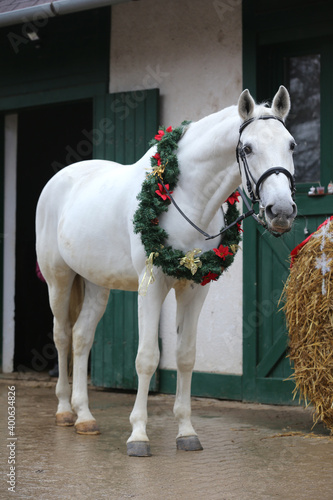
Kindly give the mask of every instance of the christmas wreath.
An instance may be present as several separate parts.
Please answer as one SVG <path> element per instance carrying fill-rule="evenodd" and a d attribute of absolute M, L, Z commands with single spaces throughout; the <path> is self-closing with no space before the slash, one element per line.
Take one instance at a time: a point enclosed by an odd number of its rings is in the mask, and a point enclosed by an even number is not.
<path fill-rule="evenodd" d="M 204 286 L 211 281 L 216 281 L 231 264 L 237 251 L 240 240 L 240 224 L 235 225 L 224 233 L 219 246 L 209 251 L 203 252 L 199 249 L 190 249 L 185 255 L 183 251 L 165 245 L 169 235 L 159 224 L 159 217 L 162 213 L 167 211 L 171 201 L 169 196 L 176 187 L 180 173 L 176 151 L 178 147 L 178 143 L 184 132 L 185 128 L 190 122 L 183 122 L 181 126 L 175 129 L 170 128 L 161 128 L 150 143 L 151 146 L 157 145 L 157 151 L 151 158 L 152 171 L 148 173 L 142 185 L 141 191 L 138 195 L 139 204 L 133 220 L 135 233 L 140 233 L 147 257 L 147 272 L 150 267 L 150 279 L 148 283 L 153 281 L 152 266 L 160 266 L 165 274 L 180 279 L 187 279 Z M 239 212 L 236 205 L 239 194 L 236 190 L 226 201 L 227 207 L 225 215 L 225 222 L 227 226 L 237 219 Z"/>

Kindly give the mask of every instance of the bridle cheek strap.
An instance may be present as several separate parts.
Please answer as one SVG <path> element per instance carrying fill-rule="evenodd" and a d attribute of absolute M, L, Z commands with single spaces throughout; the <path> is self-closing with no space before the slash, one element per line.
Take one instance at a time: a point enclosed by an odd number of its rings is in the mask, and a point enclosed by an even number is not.
<path fill-rule="evenodd" d="M 272 119 L 280 121 L 285 127 L 284 121 L 279 118 L 272 115 L 269 115 L 256 118 L 252 118 L 244 122 L 241 126 L 239 132 L 239 139 L 236 150 L 236 156 L 239 167 L 241 174 L 240 160 L 241 158 L 243 165 L 244 171 L 246 179 L 247 188 L 251 201 L 253 204 L 260 201 L 260 187 L 263 181 L 272 174 L 277 174 L 282 173 L 287 176 L 290 181 L 290 188 L 293 197 L 296 191 L 295 184 L 295 180 L 293 175 L 286 169 L 282 167 L 273 167 L 264 172 L 256 182 L 253 177 L 250 170 L 247 162 L 246 155 L 242 148 L 240 147 L 241 143 L 241 135 L 244 129 L 251 123 L 256 120 L 263 119 L 263 120 Z M 255 193 L 253 191 L 253 187 L 254 185 Z"/>

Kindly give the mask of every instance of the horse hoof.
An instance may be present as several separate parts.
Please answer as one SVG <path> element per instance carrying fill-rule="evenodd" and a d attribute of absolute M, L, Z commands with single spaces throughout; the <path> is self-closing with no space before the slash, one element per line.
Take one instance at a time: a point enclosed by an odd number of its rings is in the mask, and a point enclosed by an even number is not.
<path fill-rule="evenodd" d="M 190 436 L 180 437 L 176 439 L 177 449 L 177 450 L 190 451 L 198 451 L 203 450 L 203 448 L 197 436 L 193 435 L 194 436 Z"/>
<path fill-rule="evenodd" d="M 97 424 L 95 420 L 89 420 L 91 421 L 81 422 L 75 425 L 75 429 L 78 434 L 87 435 L 96 435 L 100 434 L 100 431 Z"/>
<path fill-rule="evenodd" d="M 133 441 L 128 443 L 127 444 L 127 454 L 128 456 L 141 457 L 148 457 L 152 456 L 150 449 L 150 445 L 149 442 L 145 441 Z"/>
<path fill-rule="evenodd" d="M 68 411 L 60 413 L 58 413 L 56 415 L 56 425 L 61 426 L 73 426 L 76 418 L 74 414 L 72 412 Z"/>

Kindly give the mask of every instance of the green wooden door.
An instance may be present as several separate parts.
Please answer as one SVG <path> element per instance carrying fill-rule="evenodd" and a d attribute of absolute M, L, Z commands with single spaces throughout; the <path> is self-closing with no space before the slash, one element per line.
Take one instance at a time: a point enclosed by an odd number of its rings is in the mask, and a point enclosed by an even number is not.
<path fill-rule="evenodd" d="M 316 204 L 316 210 L 298 217 L 292 230 L 289 234 L 277 239 L 266 233 L 251 220 L 247 223 L 244 235 L 244 295 L 243 330 L 243 400 L 277 404 L 291 404 L 293 400 L 292 392 L 295 384 L 290 380 L 286 380 L 292 373 L 292 368 L 287 357 L 287 345 L 288 339 L 284 315 L 280 301 L 283 285 L 287 279 L 289 271 L 289 255 L 291 250 L 305 238 L 304 230 L 306 227 L 311 234 L 318 226 L 332 211 L 332 201 L 327 198 Z M 301 212 L 303 204 L 296 196 L 296 202 Z"/>
<path fill-rule="evenodd" d="M 326 192 L 329 181 L 333 178 L 332 159 L 333 131 L 328 111 L 332 109 L 332 76 L 333 40 L 312 39 L 310 44 L 305 40 L 268 44 L 264 44 L 257 49 L 258 73 L 257 100 L 261 101 L 272 97 L 281 83 L 286 85 L 291 95 L 292 109 L 286 123 L 298 144 L 298 151 L 294 156 L 296 171 L 298 215 L 291 232 L 277 239 L 257 226 L 253 221 L 245 223 L 244 244 L 244 290 L 243 395 L 245 400 L 269 403 L 293 403 L 293 382 L 289 378 L 292 374 L 292 367 L 287 357 L 287 347 L 288 339 L 284 316 L 279 301 L 284 284 L 288 276 L 290 251 L 299 243 L 333 212 L 333 195 L 307 196 L 311 186 L 324 186 Z"/>
<path fill-rule="evenodd" d="M 158 128 L 159 91 L 155 89 L 146 91 L 111 94 L 105 96 L 97 97 L 94 104 L 94 129 L 91 134 L 94 147 L 94 157 L 118 162 L 122 164 L 130 164 L 142 157 L 147 150 L 149 141 L 154 137 Z M 138 343 L 137 304 L 137 293 L 112 290 L 106 311 L 97 328 L 91 355 L 91 377 L 94 385 L 112 388 L 137 389 L 137 378 L 135 370 L 135 359 Z M 151 390 L 157 390 L 157 376 L 152 379 Z"/>

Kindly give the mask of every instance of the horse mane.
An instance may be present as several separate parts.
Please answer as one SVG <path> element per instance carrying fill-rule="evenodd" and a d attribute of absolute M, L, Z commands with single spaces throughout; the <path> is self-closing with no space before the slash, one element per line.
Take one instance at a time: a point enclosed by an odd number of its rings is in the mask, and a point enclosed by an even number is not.
<path fill-rule="evenodd" d="M 263 101 L 263 102 L 256 104 L 256 105 L 253 112 L 254 118 L 258 118 L 262 116 L 273 115 L 272 109 L 270 105 L 267 101 Z"/>

